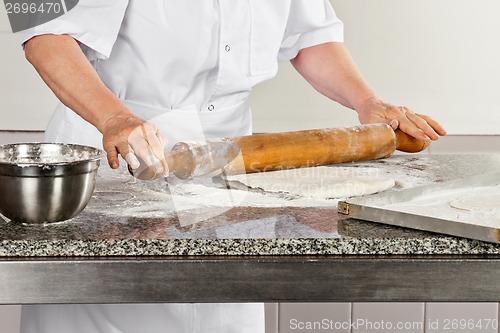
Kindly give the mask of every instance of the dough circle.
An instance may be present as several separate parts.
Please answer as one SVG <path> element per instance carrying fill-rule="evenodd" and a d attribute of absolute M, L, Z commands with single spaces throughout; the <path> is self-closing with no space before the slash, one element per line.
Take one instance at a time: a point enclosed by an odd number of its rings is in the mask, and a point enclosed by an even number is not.
<path fill-rule="evenodd" d="M 483 211 L 500 210 L 500 194 L 495 194 L 493 195 L 486 195 L 464 198 L 454 200 L 449 203 L 450 206 L 457 209 L 468 211 Z"/>
<path fill-rule="evenodd" d="M 321 166 L 315 167 L 283 170 L 277 171 L 239 175 L 227 176 L 226 179 L 230 181 L 238 181 L 251 188 L 259 188 L 267 192 L 286 193 L 306 197 L 325 199 L 334 199 L 360 196 L 377 193 L 392 188 L 395 184 L 395 179 L 381 178 L 378 174 L 381 172 L 375 168 L 349 167 L 334 167 Z"/>

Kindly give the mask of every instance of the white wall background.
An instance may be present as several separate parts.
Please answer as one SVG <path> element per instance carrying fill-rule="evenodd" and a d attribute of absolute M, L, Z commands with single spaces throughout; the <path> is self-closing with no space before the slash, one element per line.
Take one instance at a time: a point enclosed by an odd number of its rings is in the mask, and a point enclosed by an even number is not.
<path fill-rule="evenodd" d="M 31 65 L 25 60 L 23 51 L 20 46 L 21 35 L 15 35 L 11 32 L 4 4 L 0 4 L 0 130 L 41 130 L 45 128 L 51 113 L 57 103 L 56 99 L 51 92 L 45 85 Z"/>
<path fill-rule="evenodd" d="M 450 134 L 500 134 L 500 45 L 498 41 L 500 33 L 500 21 L 496 18 L 500 9 L 500 2 L 493 0 L 484 0 L 477 2 L 470 0 L 332 0 L 335 9 L 346 25 L 346 43 L 362 72 L 381 97 L 394 104 L 404 104 L 419 112 L 429 114 L 444 124 Z M 357 120 L 355 113 L 331 102 L 314 91 L 295 73 L 289 64 L 284 63 L 277 78 L 256 88 L 252 103 L 256 131 L 276 131 L 323 127 L 346 126 L 356 124 Z M 57 101 L 24 58 L 18 44 L 18 37 L 11 34 L 4 7 L 0 5 L 0 130 L 24 130 L 43 129 Z"/>
<path fill-rule="evenodd" d="M 479 2 L 468 0 L 331 0 L 337 14 L 345 22 L 345 42 L 365 77 L 383 99 L 391 103 L 407 105 L 417 112 L 431 115 L 445 126 L 449 134 L 500 134 L 500 21 L 498 17 L 500 2 L 493 0 L 483 0 Z M 356 122 L 355 114 L 314 95 L 292 70 L 290 65 L 284 63 L 277 79 L 257 87 L 253 105 L 257 130 L 294 129 L 309 127 L 344 126 Z"/>

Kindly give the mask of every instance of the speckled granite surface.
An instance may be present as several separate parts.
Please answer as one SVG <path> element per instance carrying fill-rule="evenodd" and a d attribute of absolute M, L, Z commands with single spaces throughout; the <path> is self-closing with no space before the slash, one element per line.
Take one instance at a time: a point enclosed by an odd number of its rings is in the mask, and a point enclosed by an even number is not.
<path fill-rule="evenodd" d="M 344 218 L 337 213 L 337 200 L 315 200 L 300 198 L 280 193 L 265 193 L 260 190 L 251 190 L 244 199 L 235 200 L 236 204 L 229 205 L 225 197 L 230 192 L 232 200 L 245 192 L 239 184 L 230 191 L 221 188 L 220 183 L 204 180 L 193 186 L 177 185 L 168 189 L 164 182 L 147 183 L 138 182 L 125 171 L 111 171 L 103 164 L 99 172 L 94 196 L 85 210 L 75 218 L 66 222 L 44 225 L 25 225 L 0 218 L 0 256 L 9 257 L 36 256 L 117 256 L 180 255 L 254 255 L 323 254 L 500 254 L 500 245 L 434 234 Z M 397 185 L 393 190 L 432 183 L 497 170 L 500 165 L 500 155 L 398 155 L 384 160 L 343 165 L 350 168 L 376 168 L 395 179 Z M 205 187 L 213 187 L 213 191 L 204 191 Z"/>

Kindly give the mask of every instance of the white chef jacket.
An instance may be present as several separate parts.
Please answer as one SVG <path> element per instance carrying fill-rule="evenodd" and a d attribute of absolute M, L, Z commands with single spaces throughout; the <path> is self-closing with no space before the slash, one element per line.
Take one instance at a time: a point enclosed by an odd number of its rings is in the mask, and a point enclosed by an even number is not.
<path fill-rule="evenodd" d="M 55 20 L 28 30 L 25 40 L 39 34 L 69 34 L 80 42 L 82 49 L 107 87 L 137 115 L 156 124 L 169 140 L 170 146 L 178 141 L 251 134 L 251 117 L 248 100 L 253 86 L 276 75 L 279 60 L 293 59 L 300 49 L 327 42 L 343 40 L 343 27 L 327 0 L 89 0 L 81 0 L 74 9 Z M 116 333 L 183 332 L 226 333 L 264 332 L 262 304 L 123 304 L 119 305 L 32 305 L 23 307 L 22 333 L 73 333 L 86 332 Z M 56 109 L 46 131 L 46 141 L 76 143 L 102 147 L 102 136 L 95 128 L 61 103 Z"/>

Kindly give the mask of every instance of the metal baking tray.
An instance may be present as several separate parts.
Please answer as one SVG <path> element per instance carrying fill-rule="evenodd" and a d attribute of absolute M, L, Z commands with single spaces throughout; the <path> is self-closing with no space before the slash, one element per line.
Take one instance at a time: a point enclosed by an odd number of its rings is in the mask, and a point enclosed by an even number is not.
<path fill-rule="evenodd" d="M 464 178 L 406 189 L 389 191 L 369 196 L 349 199 L 339 202 L 338 207 L 339 213 L 352 218 L 392 225 L 462 237 L 496 243 L 500 243 L 500 172 Z"/>

